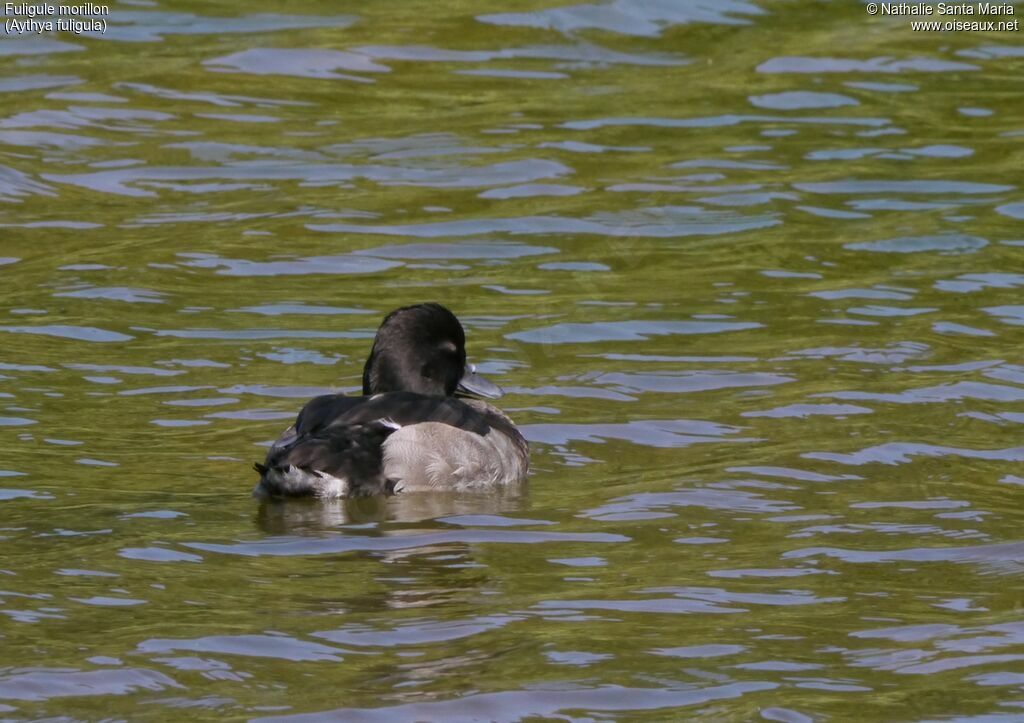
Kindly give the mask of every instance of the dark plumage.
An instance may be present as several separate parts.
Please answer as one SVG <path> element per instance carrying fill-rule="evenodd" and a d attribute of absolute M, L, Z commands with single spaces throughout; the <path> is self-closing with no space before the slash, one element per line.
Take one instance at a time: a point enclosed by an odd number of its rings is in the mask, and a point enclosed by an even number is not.
<path fill-rule="evenodd" d="M 525 478 L 528 466 L 528 446 L 513 422 L 499 410 L 479 400 L 455 398 L 455 393 L 497 397 L 501 391 L 466 365 L 465 336 L 461 324 L 449 310 L 438 304 L 422 304 L 398 309 L 387 315 L 379 328 L 363 373 L 363 396 L 353 397 L 337 394 L 318 396 L 305 405 L 292 426 L 271 446 L 264 463 L 254 465 L 261 477 L 253 494 L 264 496 L 348 497 L 435 489 L 456 490 L 481 489 L 518 483 Z"/>

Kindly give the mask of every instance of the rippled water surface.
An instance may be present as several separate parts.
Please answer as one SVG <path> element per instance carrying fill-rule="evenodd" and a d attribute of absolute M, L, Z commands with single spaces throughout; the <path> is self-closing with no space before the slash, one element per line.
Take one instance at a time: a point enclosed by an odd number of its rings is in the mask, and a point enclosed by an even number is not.
<path fill-rule="evenodd" d="M 562 6 L 549 2 L 228 3 L 142 0 L 111 6 L 106 34 L 0 35 L 0 718 L 39 719 L 519 720 L 524 719 L 1019 720 L 1024 716 L 1024 301 L 1021 86 L 1024 46 L 1018 33 L 911 33 L 906 18 L 869 17 L 860 3 L 626 0 Z M 310 395 L 356 388 L 375 325 L 395 305 L 426 300 L 445 302 L 465 321 L 473 360 L 508 391 L 502 402 L 533 444 L 529 494 L 501 498 L 404 496 L 354 503 L 261 505 L 250 498 L 253 462 Z"/>

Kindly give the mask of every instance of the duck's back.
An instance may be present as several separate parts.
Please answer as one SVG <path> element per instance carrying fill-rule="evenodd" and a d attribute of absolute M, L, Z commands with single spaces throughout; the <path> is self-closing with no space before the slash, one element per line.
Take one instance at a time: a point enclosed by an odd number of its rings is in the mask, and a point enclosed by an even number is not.
<path fill-rule="evenodd" d="M 409 392 L 394 392 L 364 397 L 325 395 L 312 399 L 300 412 L 295 423 L 270 448 L 265 464 L 258 466 L 262 476 L 256 494 L 285 495 L 342 496 L 434 490 L 471 490 L 520 483 L 528 472 L 528 448 L 525 440 L 508 417 L 495 408 L 481 401 L 423 395 Z"/>

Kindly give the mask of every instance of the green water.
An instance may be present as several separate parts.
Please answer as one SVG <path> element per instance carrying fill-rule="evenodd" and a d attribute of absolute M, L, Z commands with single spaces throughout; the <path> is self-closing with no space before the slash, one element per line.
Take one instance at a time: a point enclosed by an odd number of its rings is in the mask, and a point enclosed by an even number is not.
<path fill-rule="evenodd" d="M 1024 717 L 1024 511 L 1024 418 L 1021 92 L 1024 46 L 1017 32 L 912 33 L 908 18 L 869 16 L 860 3 L 627 0 L 575 7 L 519 0 L 505 3 L 136 3 L 111 6 L 106 34 L 0 35 L 0 719 L 235 720 L 271 717 L 354 720 L 1018 720 Z M 260 505 L 250 497 L 254 462 L 307 398 L 328 389 L 355 390 L 374 329 L 388 309 L 426 299 L 448 304 L 466 324 L 471 359 L 508 392 L 500 402 L 531 440 L 533 473 L 526 496 L 401 497 L 352 504 Z"/>

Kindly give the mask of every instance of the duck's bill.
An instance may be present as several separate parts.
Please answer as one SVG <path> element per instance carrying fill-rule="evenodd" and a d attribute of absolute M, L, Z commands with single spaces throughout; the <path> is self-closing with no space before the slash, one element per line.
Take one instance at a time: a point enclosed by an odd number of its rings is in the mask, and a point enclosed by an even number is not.
<path fill-rule="evenodd" d="M 503 390 L 497 385 L 477 373 L 474 365 L 467 364 L 462 377 L 457 387 L 456 393 L 461 395 L 493 399 L 500 398 L 503 394 Z"/>

